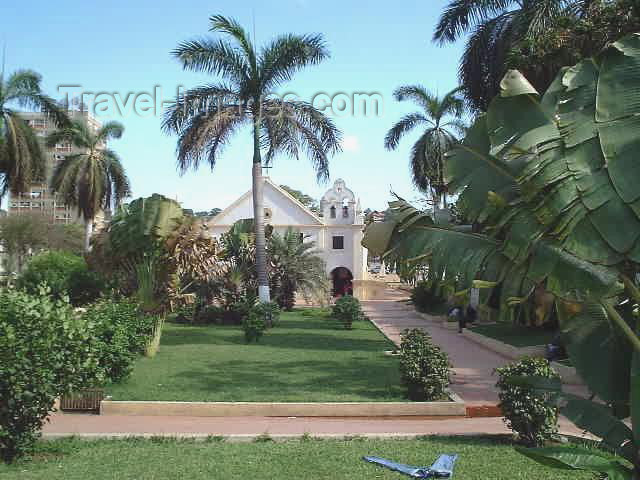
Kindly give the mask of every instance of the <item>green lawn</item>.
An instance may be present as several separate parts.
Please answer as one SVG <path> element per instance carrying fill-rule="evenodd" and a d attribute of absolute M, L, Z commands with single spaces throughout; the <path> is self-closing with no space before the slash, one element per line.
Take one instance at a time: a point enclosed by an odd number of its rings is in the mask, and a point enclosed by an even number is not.
<path fill-rule="evenodd" d="M 479 325 L 471 329 L 473 331 L 494 339 L 498 340 L 516 347 L 521 347 L 543 345 L 550 344 L 556 334 L 552 331 L 535 328 L 519 326 L 515 326 L 511 324 L 502 323 L 487 325 Z"/>
<path fill-rule="evenodd" d="M 164 329 L 160 351 L 155 358 L 142 358 L 137 361 L 132 376 L 124 383 L 107 387 L 106 392 L 116 400 L 211 401 L 279 401 L 286 402 L 399 401 L 404 399 L 398 368 L 398 359 L 384 355 L 384 351 L 394 347 L 369 321 L 356 322 L 352 331 L 338 328 L 322 310 L 303 310 L 282 314 L 279 326 L 268 331 L 258 344 L 245 345 L 243 333 L 239 327 L 213 326 L 189 326 L 167 323 Z"/>
<path fill-rule="evenodd" d="M 428 438 L 417 440 L 360 440 L 338 441 L 304 440 L 283 442 L 237 443 L 180 441 L 167 439 L 147 440 L 106 440 L 86 441 L 68 439 L 42 443 L 33 461 L 21 461 L 11 466 L 0 465 L 0 478 L 8 480 L 108 480 L 165 480 L 187 479 L 191 480 L 278 479 L 340 480 L 401 479 L 409 478 L 363 461 L 361 456 L 374 455 L 414 465 L 429 465 L 440 453 L 456 453 L 460 455 L 453 479 L 468 480 L 538 480 L 593 479 L 589 473 L 555 470 L 541 466 L 517 453 L 504 439 L 455 438 Z"/>

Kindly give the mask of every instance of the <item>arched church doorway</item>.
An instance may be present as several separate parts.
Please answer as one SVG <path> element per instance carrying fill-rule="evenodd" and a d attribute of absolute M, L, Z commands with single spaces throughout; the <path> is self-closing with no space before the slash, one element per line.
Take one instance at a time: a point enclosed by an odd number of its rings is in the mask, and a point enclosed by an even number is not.
<path fill-rule="evenodd" d="M 351 272 L 348 268 L 344 267 L 337 267 L 331 271 L 332 291 L 334 297 L 340 297 L 346 295 L 353 295 L 353 276 Z"/>

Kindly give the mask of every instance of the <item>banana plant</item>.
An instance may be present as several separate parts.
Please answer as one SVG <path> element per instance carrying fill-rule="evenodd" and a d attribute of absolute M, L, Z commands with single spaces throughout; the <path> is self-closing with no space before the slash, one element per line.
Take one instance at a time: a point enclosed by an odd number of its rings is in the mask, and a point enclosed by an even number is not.
<path fill-rule="evenodd" d="M 439 280 L 453 282 L 458 290 L 464 290 L 479 280 L 501 284 L 501 303 L 505 310 L 524 301 L 541 288 L 553 295 L 572 362 L 600 403 L 595 406 L 561 394 L 564 415 L 604 439 L 604 445 L 620 457 L 615 460 L 597 450 L 590 452 L 557 448 L 528 452 L 532 458 L 557 466 L 597 471 L 614 479 L 640 478 L 640 339 L 636 333 L 638 326 L 629 306 L 640 303 L 636 279 L 640 262 L 640 134 L 640 35 L 633 34 L 613 43 L 595 57 L 563 69 L 544 95 L 540 95 L 517 70 L 508 72 L 501 84 L 501 93 L 492 102 L 486 114 L 477 117 L 464 140 L 448 154 L 448 190 L 459 195 L 458 207 L 474 224 L 465 228 L 445 225 L 399 198 L 391 203 L 387 221 L 367 227 L 363 244 L 387 260 L 426 264 Z M 604 418 L 616 434 L 614 442 L 600 424 Z M 630 415 L 632 427 L 623 428 L 617 418 Z"/>

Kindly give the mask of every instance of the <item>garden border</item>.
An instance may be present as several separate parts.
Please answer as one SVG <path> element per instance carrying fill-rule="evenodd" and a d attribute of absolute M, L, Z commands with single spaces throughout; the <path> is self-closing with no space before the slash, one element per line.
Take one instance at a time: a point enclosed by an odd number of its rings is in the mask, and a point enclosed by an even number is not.
<path fill-rule="evenodd" d="M 546 347 L 543 345 L 524 347 L 516 347 L 465 328 L 463 331 L 463 335 L 472 341 L 492 351 L 512 360 L 518 360 L 527 357 L 544 357 L 546 352 Z"/>
<path fill-rule="evenodd" d="M 467 416 L 466 403 L 453 392 L 448 392 L 452 401 L 430 402 L 381 402 L 307 403 L 255 402 L 174 402 L 152 401 L 122 401 L 102 400 L 100 415 L 160 416 L 193 416 L 206 417 L 245 416 L 268 417 L 387 417 L 410 416 Z"/>

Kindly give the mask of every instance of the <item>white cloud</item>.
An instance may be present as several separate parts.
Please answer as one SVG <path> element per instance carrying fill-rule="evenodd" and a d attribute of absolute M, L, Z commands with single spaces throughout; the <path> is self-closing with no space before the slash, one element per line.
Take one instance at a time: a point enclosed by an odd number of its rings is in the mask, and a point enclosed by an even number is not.
<path fill-rule="evenodd" d="M 360 152 L 360 146 L 359 137 L 350 135 L 345 135 L 342 142 L 342 147 L 345 152 Z"/>

